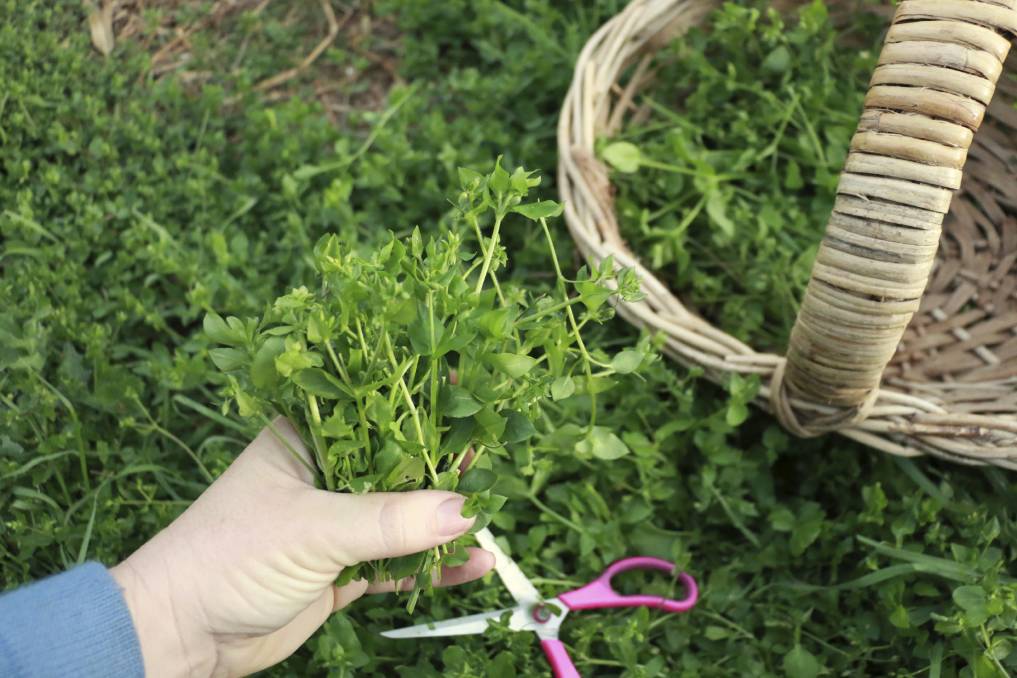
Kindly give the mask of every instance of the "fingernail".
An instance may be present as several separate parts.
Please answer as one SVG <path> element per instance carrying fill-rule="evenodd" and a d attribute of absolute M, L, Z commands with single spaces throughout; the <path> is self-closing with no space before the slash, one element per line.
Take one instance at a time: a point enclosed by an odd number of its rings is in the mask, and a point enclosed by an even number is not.
<path fill-rule="evenodd" d="M 462 511 L 465 501 L 464 497 L 459 496 L 449 499 L 440 504 L 437 510 L 437 520 L 439 533 L 443 536 L 449 536 L 461 534 L 467 530 L 474 523 L 474 518 L 467 518 L 462 516 Z"/>

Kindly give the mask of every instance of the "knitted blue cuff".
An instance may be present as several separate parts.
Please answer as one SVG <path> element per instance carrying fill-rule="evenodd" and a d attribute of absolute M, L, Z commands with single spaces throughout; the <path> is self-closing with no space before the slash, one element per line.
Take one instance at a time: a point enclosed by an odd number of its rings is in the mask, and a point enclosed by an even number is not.
<path fill-rule="evenodd" d="M 143 677 L 144 671 L 138 638 L 121 590 L 103 565 L 91 562 L 68 571 L 31 584 L 0 596 L 0 675 L 15 678 L 70 676 L 93 678 L 110 676 Z"/>

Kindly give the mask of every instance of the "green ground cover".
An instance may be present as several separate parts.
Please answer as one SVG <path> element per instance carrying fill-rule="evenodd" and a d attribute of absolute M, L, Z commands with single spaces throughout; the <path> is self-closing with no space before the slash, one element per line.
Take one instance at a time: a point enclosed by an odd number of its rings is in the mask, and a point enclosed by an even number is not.
<path fill-rule="evenodd" d="M 6 588 L 92 558 L 113 564 L 180 512 L 241 449 L 257 425 L 218 410 L 225 380 L 208 355 L 215 345 L 201 329 L 206 312 L 259 318 L 271 301 L 314 278 L 313 246 L 327 232 L 367 256 L 385 239 L 448 225 L 462 166 L 488 173 L 501 153 L 506 167 L 527 166 L 545 177 L 538 195 L 554 198 L 555 122 L 574 58 L 588 35 L 623 6 L 623 2 L 475 1 L 333 5 L 341 27 L 334 43 L 309 67 L 277 87 L 262 83 L 296 64 L 325 34 L 319 5 L 275 2 L 217 15 L 218 2 L 145 10 L 105 59 L 90 44 L 86 11 L 78 2 L 0 0 L 0 581 Z M 580 395 L 553 401 L 529 442 L 511 457 L 493 457 L 497 493 L 508 498 L 493 525 L 546 594 L 585 581 L 617 557 L 642 553 L 673 559 L 702 582 L 703 600 L 692 614 L 670 617 L 641 610 L 574 614 L 562 634 L 584 675 L 669 676 L 789 675 L 1003 676 L 1016 669 L 1017 589 L 1009 575 L 1015 558 L 1017 501 L 1006 473 L 891 458 L 833 437 L 799 442 L 747 405 L 758 385 L 736 378 L 720 389 L 663 360 L 647 360 L 596 395 L 596 421 L 624 442 L 624 454 L 608 462 L 576 447 L 590 416 L 590 398 Z M 486 609 L 509 600 L 494 579 L 449 591 L 424 593 L 410 618 L 402 601 L 358 606 L 336 617 L 274 675 L 545 676 L 547 665 L 533 638 L 494 629 L 483 637 L 403 643 L 378 637 L 384 628 Z M 534 295 L 554 291 L 555 275 L 539 223 L 518 218 L 502 234 L 513 266 L 501 276 Z M 616 320 L 587 328 L 588 344 L 610 356 L 639 343 L 637 332 Z M 579 267 L 560 219 L 550 223 L 567 276 Z M 771 318 L 757 290 L 732 290 L 747 317 Z M 755 33 L 748 14 L 727 10 L 730 31 L 749 40 Z M 804 216 L 778 236 L 805 252 Z M 741 83 L 758 64 L 744 63 L 710 77 Z M 785 155 L 780 174 L 759 179 L 794 189 Z M 666 586 L 657 579 L 623 581 L 625 588 Z M 190 28 L 186 44 L 173 45 L 173 29 Z M 638 174 L 625 177 L 623 190 L 638 191 Z M 765 195 L 774 205 L 780 186 L 767 184 Z"/>

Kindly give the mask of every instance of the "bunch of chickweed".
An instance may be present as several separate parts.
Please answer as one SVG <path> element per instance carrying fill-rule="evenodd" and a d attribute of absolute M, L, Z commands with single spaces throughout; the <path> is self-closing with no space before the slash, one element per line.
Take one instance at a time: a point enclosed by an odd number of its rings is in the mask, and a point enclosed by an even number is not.
<path fill-rule="evenodd" d="M 210 312 L 204 319 L 205 333 L 221 347 L 210 350 L 211 359 L 227 376 L 225 413 L 234 402 L 240 415 L 270 426 L 274 415 L 283 414 L 294 424 L 313 457 L 313 465 L 291 449 L 328 490 L 354 493 L 424 489 L 453 490 L 467 496 L 463 514 L 477 517 L 474 530 L 486 525 L 506 499 L 492 491 L 498 479 L 492 468 L 490 455 L 511 456 L 511 449 L 526 446 L 548 419 L 542 412 L 548 401 L 587 393 L 594 403 L 582 444 L 600 458 L 610 458 L 620 439 L 594 423 L 596 381 L 609 373 L 634 371 L 646 356 L 646 350 L 628 349 L 607 360 L 591 356 L 582 338 L 583 325 L 612 317 L 611 298 L 639 299 L 638 283 L 632 270 L 616 271 L 610 259 L 594 271 L 581 270 L 574 281 L 563 276 L 546 219 L 559 216 L 563 208 L 552 200 L 524 202 L 541 178 L 521 168 L 509 173 L 498 160 L 490 174 L 460 169 L 461 186 L 450 225 L 426 240 L 417 229 L 405 240 L 394 237 L 365 257 L 335 235 L 325 235 L 314 248 L 313 256 L 319 280 L 314 290 L 301 286 L 276 299 L 261 318 L 222 317 Z M 550 292 L 537 295 L 498 279 L 498 271 L 507 266 L 507 254 L 498 237 L 505 221 L 523 219 L 539 222 L 557 281 Z M 466 551 L 454 544 L 406 557 L 362 563 L 342 571 L 341 583 L 357 578 L 380 580 L 417 576 L 410 609 L 439 566 L 465 563 Z"/>

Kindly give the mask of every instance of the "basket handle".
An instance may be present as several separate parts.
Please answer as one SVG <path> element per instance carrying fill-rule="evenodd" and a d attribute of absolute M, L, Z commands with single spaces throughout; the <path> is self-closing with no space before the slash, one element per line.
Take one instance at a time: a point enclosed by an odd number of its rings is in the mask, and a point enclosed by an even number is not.
<path fill-rule="evenodd" d="M 1017 34 L 1017 0 L 903 0 L 898 6 L 865 99 L 865 107 L 841 175 L 835 202 L 792 333 L 786 360 L 774 374 L 770 403 L 783 424 L 798 435 L 816 435 L 864 420 L 877 397 L 882 374 L 894 354 L 926 288 L 953 191 L 959 188 L 967 151 L 992 96 L 1011 44 L 1008 35 Z M 827 415 L 794 406 L 791 398 L 826 407 Z"/>

